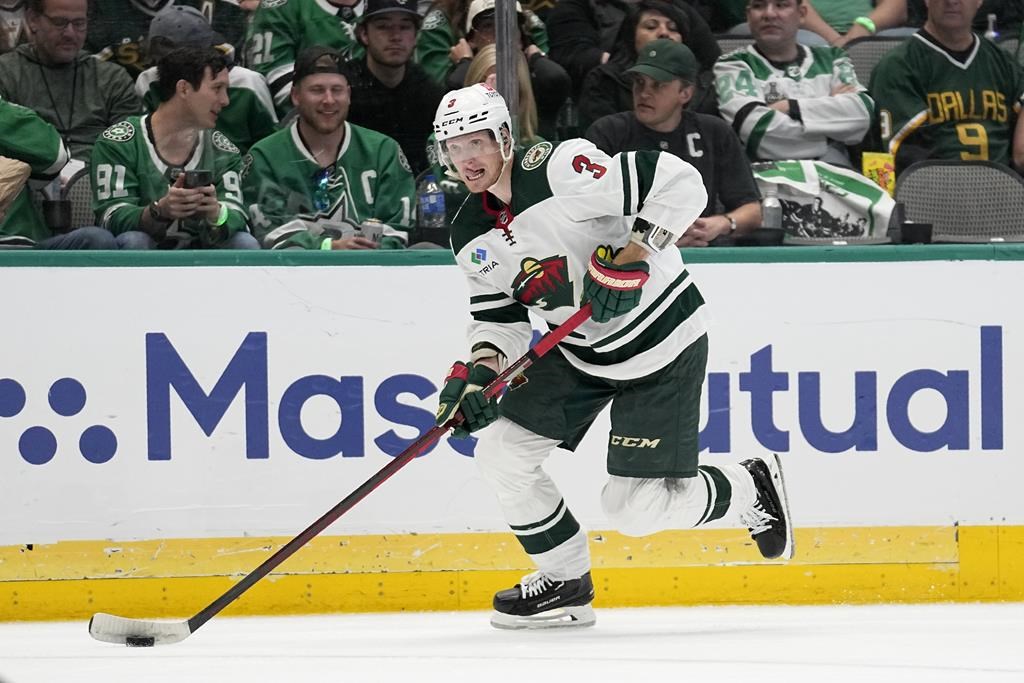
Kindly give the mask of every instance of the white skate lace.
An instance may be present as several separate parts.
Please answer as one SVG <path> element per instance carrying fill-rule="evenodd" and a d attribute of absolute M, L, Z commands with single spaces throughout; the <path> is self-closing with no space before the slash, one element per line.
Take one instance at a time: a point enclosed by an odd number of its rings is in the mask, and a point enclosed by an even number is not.
<path fill-rule="evenodd" d="M 740 515 L 740 522 L 749 528 L 752 535 L 756 535 L 764 532 L 770 530 L 772 522 L 778 521 L 777 519 L 763 510 L 756 502 L 748 511 Z"/>
<path fill-rule="evenodd" d="M 550 586 L 553 585 L 553 581 L 541 572 L 539 571 L 523 577 L 520 583 L 522 598 L 529 598 L 540 594 Z"/>

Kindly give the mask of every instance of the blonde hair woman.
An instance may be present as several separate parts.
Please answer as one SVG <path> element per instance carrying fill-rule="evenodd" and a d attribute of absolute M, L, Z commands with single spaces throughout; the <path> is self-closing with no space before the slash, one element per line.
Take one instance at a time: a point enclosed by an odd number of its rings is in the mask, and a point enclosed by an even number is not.
<path fill-rule="evenodd" d="M 519 51 L 517 62 L 517 76 L 519 84 L 519 111 L 517 115 L 518 130 L 517 142 L 524 147 L 528 147 L 541 139 L 537 135 L 538 116 L 528 66 L 524 55 Z M 467 71 L 464 85 L 468 86 L 477 83 L 485 83 L 496 89 L 496 46 L 492 44 L 481 48 L 471 62 Z"/>

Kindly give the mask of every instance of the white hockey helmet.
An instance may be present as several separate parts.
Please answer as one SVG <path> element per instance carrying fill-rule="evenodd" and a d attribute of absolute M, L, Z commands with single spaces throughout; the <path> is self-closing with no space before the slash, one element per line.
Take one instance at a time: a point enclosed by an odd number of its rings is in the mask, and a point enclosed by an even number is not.
<path fill-rule="evenodd" d="M 511 117 L 505 101 L 501 94 L 483 82 L 460 89 L 451 91 L 445 95 L 438 107 L 433 124 L 439 161 L 453 174 L 455 170 L 446 151 L 446 142 L 451 138 L 483 130 L 490 131 L 501 150 L 502 157 L 507 163 L 512 157 L 513 150 Z"/>

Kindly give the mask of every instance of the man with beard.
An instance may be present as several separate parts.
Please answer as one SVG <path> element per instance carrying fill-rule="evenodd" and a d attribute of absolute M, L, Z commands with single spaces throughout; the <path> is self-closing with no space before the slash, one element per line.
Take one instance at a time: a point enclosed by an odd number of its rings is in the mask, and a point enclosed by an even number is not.
<path fill-rule="evenodd" d="M 365 11 L 357 27 L 357 38 L 366 47 L 366 55 L 361 59 L 350 60 L 345 68 L 351 90 L 351 104 L 348 121 L 381 132 L 398 141 L 415 175 L 428 166 L 425 144 L 432 131 L 432 114 L 444 92 L 443 88 L 431 80 L 420 66 L 412 61 L 420 21 L 415 0 L 368 0 Z"/>
<path fill-rule="evenodd" d="M 404 246 L 412 222 L 415 193 L 414 180 L 398 142 L 380 133 L 347 122 L 351 93 L 339 51 L 315 45 L 300 53 L 295 64 L 295 76 L 289 95 L 298 115 L 287 127 L 254 144 L 244 162 L 243 185 L 256 233 L 265 248 L 348 249 L 374 249 L 379 243 L 360 234 L 363 224 L 374 220 L 383 225 L 380 246 L 391 249 Z"/>
<path fill-rule="evenodd" d="M 87 163 L 96 138 L 109 126 L 141 111 L 142 103 L 134 93 L 131 81 L 122 68 L 100 61 L 82 50 L 90 24 L 87 0 L 29 0 L 26 15 L 32 41 L 0 57 L 0 95 L 10 101 L 32 109 L 57 129 L 68 145 L 73 158 Z"/>
<path fill-rule="evenodd" d="M 91 177 L 94 196 L 93 207 L 103 226 L 115 234 L 121 248 L 141 249 L 162 248 L 207 248 L 256 249 L 258 245 L 248 230 L 242 202 L 239 173 L 241 161 L 237 147 L 215 128 L 219 112 L 227 105 L 228 73 L 226 59 L 215 49 L 180 48 L 165 55 L 157 64 L 161 104 L 151 116 L 131 117 L 106 129 L 93 150 Z"/>

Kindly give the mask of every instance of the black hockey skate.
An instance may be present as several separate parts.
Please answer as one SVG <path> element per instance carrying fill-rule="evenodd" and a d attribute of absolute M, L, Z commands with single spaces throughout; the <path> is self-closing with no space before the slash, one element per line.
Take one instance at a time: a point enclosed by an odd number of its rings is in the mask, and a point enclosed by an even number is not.
<path fill-rule="evenodd" d="M 794 549 L 794 541 L 789 512 L 787 496 L 780 463 L 778 456 L 774 454 L 766 459 L 757 458 L 741 462 L 753 479 L 757 496 L 753 506 L 747 511 L 740 514 L 740 522 L 747 526 L 761 553 L 767 559 L 789 559 L 793 557 Z"/>
<path fill-rule="evenodd" d="M 590 604 L 594 598 L 594 589 L 589 571 L 578 579 L 556 581 L 538 571 L 526 576 L 513 588 L 500 591 L 494 595 L 493 605 L 495 610 L 491 619 L 492 626 L 503 629 L 520 629 L 592 626 L 597 619 Z"/>

